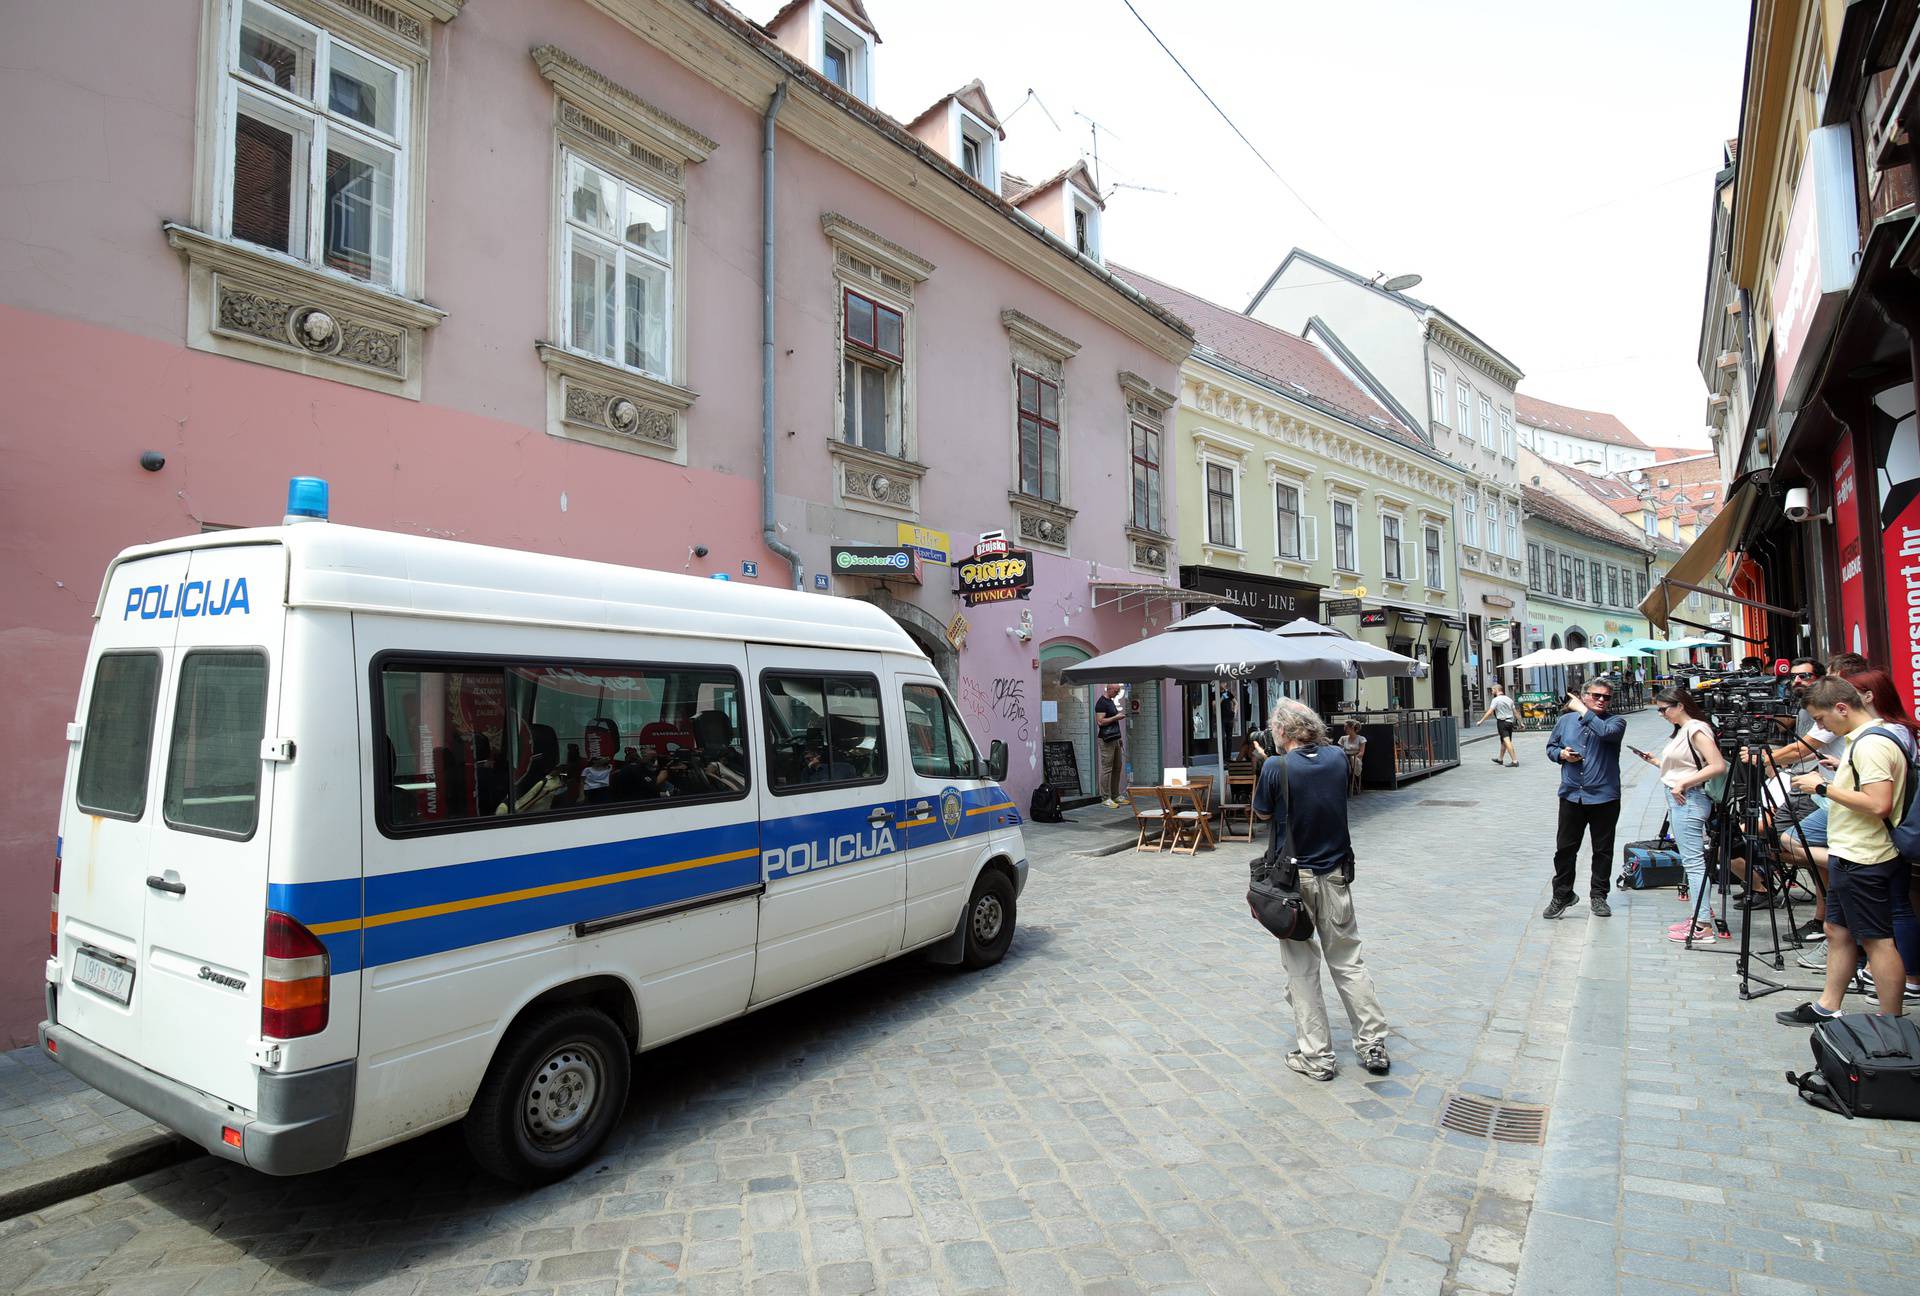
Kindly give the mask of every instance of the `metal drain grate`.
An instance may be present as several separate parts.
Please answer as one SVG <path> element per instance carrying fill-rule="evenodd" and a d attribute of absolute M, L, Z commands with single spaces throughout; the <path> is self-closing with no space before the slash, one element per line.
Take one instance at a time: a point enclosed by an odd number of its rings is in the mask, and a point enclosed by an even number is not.
<path fill-rule="evenodd" d="M 1471 1095 L 1455 1094 L 1449 1096 L 1441 1116 L 1440 1124 L 1444 1128 L 1468 1135 L 1502 1142 L 1539 1145 L 1544 1143 L 1547 1108 L 1541 1105 L 1505 1103 Z"/>
<path fill-rule="evenodd" d="M 1477 806 L 1481 803 L 1477 800 L 1454 800 L 1428 799 L 1417 803 L 1417 805 L 1425 807 L 1450 807 L 1469 808 Z"/>

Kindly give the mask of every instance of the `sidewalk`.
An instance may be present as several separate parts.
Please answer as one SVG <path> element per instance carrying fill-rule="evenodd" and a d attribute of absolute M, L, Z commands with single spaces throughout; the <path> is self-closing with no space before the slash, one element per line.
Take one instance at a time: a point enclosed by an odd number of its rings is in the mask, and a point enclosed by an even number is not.
<path fill-rule="evenodd" d="M 180 1142 L 144 1116 L 84 1084 L 41 1053 L 37 1045 L 0 1053 L 0 1220 L 170 1162 L 180 1155 Z"/>

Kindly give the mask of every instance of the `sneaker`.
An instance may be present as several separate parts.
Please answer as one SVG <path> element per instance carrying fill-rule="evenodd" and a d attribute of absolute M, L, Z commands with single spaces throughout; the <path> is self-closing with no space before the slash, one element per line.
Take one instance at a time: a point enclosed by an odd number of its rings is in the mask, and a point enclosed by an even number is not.
<path fill-rule="evenodd" d="M 1612 917 L 1612 911 L 1605 897 L 1595 896 L 1590 899 L 1590 910 L 1593 915 L 1599 917 Z"/>
<path fill-rule="evenodd" d="M 1315 1081 L 1329 1081 L 1335 1076 L 1337 1068 L 1333 1066 L 1319 1065 L 1310 1062 L 1297 1052 L 1291 1051 L 1285 1055 L 1285 1064 L 1293 1071 Z"/>
<path fill-rule="evenodd" d="M 1673 933 L 1678 932 L 1683 936 L 1694 925 L 1690 919 L 1683 919 L 1669 925 L 1668 932 Z"/>
<path fill-rule="evenodd" d="M 1823 921 L 1818 919 L 1811 919 L 1794 930 L 1793 936 L 1803 944 L 1821 943 L 1827 939 Z"/>
<path fill-rule="evenodd" d="M 1107 808 L 1119 808 L 1122 803 L 1112 798 L 1107 798 L 1103 800 L 1103 805 Z"/>
<path fill-rule="evenodd" d="M 1877 994 L 1875 983 L 1870 971 L 1863 963 L 1855 973 L 1851 987 L 1856 993 L 1868 996 L 1872 996 Z"/>
<path fill-rule="evenodd" d="M 1795 958 L 1798 966 L 1809 971 L 1824 972 L 1827 962 L 1827 947 L 1823 944 L 1802 952 Z"/>
<path fill-rule="evenodd" d="M 1714 929 L 1705 923 L 1691 924 L 1691 940 L 1694 945 L 1712 944 L 1716 939 Z M 1684 943 L 1689 939 L 1689 931 L 1685 926 L 1668 931 L 1668 940 Z"/>
<path fill-rule="evenodd" d="M 1365 1070 L 1374 1075 L 1386 1075 L 1390 1069 L 1390 1060 L 1387 1050 L 1383 1044 L 1376 1043 L 1357 1049 L 1358 1059 Z"/>
<path fill-rule="evenodd" d="M 1571 898 L 1564 898 L 1554 897 L 1542 912 L 1543 919 L 1556 919 L 1566 912 L 1573 902 Z"/>
<path fill-rule="evenodd" d="M 1813 1026 L 1837 1016 L 1821 1009 L 1816 1003 L 1809 1001 L 1799 1005 L 1794 1009 L 1782 1011 L 1775 1014 L 1776 1021 L 1782 1024 L 1796 1026 Z"/>
<path fill-rule="evenodd" d="M 1492 763 L 1499 765 L 1505 763 L 1501 757 L 1497 757 L 1492 758 Z"/>
<path fill-rule="evenodd" d="M 1743 911 L 1751 911 L 1782 908 L 1785 902 L 1780 893 L 1769 891 L 1751 892 L 1742 897 L 1732 906 Z"/>

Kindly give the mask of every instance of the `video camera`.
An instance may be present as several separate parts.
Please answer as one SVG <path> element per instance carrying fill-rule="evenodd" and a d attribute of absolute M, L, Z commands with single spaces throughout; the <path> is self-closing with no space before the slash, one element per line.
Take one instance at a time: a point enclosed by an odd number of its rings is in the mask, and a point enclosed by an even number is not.
<path fill-rule="evenodd" d="M 1739 671 L 1694 675 L 1689 681 L 1721 748 L 1727 751 L 1750 745 L 1775 746 L 1791 734 L 1791 723 L 1799 707 L 1795 698 L 1781 696 L 1776 676 L 1753 671 Z"/>

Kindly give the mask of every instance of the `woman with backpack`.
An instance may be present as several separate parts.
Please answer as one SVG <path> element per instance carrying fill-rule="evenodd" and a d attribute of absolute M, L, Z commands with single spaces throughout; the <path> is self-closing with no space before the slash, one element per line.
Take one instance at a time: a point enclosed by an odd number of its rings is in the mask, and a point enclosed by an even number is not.
<path fill-rule="evenodd" d="M 1674 727 L 1670 739 L 1658 757 L 1635 749 L 1635 754 L 1658 770 L 1668 793 L 1671 829 L 1685 868 L 1689 896 L 1698 897 L 1703 922 L 1685 918 L 1669 927 L 1669 939 L 1679 942 L 1712 943 L 1726 916 L 1712 913 L 1713 898 L 1705 879 L 1706 828 L 1713 807 L 1705 785 L 1726 773 L 1727 766 L 1711 727 L 1706 722 L 1697 700 L 1687 690 L 1669 686 L 1655 695 L 1653 708 Z"/>

